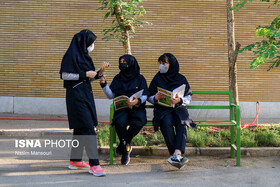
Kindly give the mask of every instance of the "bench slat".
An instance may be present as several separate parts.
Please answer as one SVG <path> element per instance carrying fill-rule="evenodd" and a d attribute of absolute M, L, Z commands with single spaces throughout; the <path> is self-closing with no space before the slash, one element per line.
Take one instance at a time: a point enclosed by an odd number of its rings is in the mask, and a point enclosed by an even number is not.
<path fill-rule="evenodd" d="M 192 94 L 208 94 L 223 95 L 231 95 L 231 92 L 229 91 L 192 91 Z"/>
<path fill-rule="evenodd" d="M 231 109 L 231 106 L 225 105 L 189 105 L 188 104 L 187 109 Z"/>
<path fill-rule="evenodd" d="M 193 120 L 196 122 L 213 122 L 217 123 L 222 122 L 220 123 L 227 122 L 236 124 L 236 121 L 230 120 Z"/>

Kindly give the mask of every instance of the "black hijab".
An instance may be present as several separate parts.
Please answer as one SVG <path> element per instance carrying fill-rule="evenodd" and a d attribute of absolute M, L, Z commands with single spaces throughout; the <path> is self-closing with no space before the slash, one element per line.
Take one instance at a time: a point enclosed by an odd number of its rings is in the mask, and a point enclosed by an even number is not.
<path fill-rule="evenodd" d="M 140 73 L 140 68 L 137 61 L 135 57 L 131 55 L 124 55 L 119 58 L 119 65 L 121 62 L 122 57 L 126 62 L 127 63 L 127 67 L 125 70 L 121 70 L 118 75 L 115 76 L 110 86 L 111 89 L 114 94 L 115 92 L 115 96 L 125 95 L 129 97 L 138 91 L 144 89 L 143 94 L 144 95 L 148 95 L 148 91 L 147 84 L 145 79 Z"/>
<path fill-rule="evenodd" d="M 122 57 L 126 62 L 127 64 L 127 68 L 125 70 L 121 70 L 119 74 L 119 78 L 124 82 L 128 82 L 134 78 L 140 75 L 140 68 L 137 61 L 135 57 L 131 55 L 124 55 L 119 58 L 119 65 L 121 62 Z"/>
<path fill-rule="evenodd" d="M 158 61 L 164 61 L 168 60 L 169 64 L 169 68 L 167 72 L 166 73 L 162 73 L 158 72 L 155 76 L 150 85 L 149 90 L 151 95 L 155 95 L 157 92 L 157 87 L 163 88 L 167 90 L 172 91 L 176 88 L 182 85 L 182 84 L 186 84 L 185 95 L 190 95 L 191 93 L 190 87 L 187 80 L 183 75 L 179 73 L 179 64 L 176 58 L 173 54 L 169 53 L 165 53 L 159 57 Z"/>
<path fill-rule="evenodd" d="M 89 56 L 87 48 L 95 41 L 97 37 L 96 36 L 92 31 L 88 30 L 83 30 L 76 34 L 75 34 L 67 51 L 64 56 L 62 60 L 60 72 L 60 75 L 62 72 L 73 73 L 80 73 L 92 70 L 94 71 L 95 69 L 93 62 L 90 56 Z"/>

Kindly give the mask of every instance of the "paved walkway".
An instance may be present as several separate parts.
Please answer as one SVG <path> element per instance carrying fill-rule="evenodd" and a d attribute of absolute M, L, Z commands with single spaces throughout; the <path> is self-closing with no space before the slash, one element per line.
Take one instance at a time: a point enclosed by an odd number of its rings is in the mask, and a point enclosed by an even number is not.
<path fill-rule="evenodd" d="M 0 186 L 63 186 L 67 187 L 74 186 L 142 186 L 199 186 L 215 187 L 222 186 L 231 187 L 235 186 L 266 187 L 280 187 L 280 181 L 279 175 L 280 171 L 280 157 L 273 157 L 251 158 L 250 157 L 242 158 L 242 167 L 236 167 L 234 159 L 229 158 L 197 156 L 191 157 L 189 163 L 183 168 L 179 170 L 173 167 L 167 163 L 167 159 L 162 157 L 140 157 L 131 159 L 131 163 L 127 166 L 118 165 L 108 166 L 108 158 L 101 158 L 101 163 L 107 173 L 107 177 L 98 178 L 91 175 L 86 170 L 77 170 L 75 171 L 67 169 L 68 161 L 55 160 L 51 161 L 33 160 L 21 160 L 14 158 L 2 158 L 0 166 Z"/>
<path fill-rule="evenodd" d="M 280 186 L 280 151 L 274 149 L 273 156 L 266 154 L 269 152 L 267 149 L 259 148 L 262 157 L 252 157 L 243 155 L 241 160 L 242 166 L 237 168 L 235 165 L 236 160 L 223 154 L 219 156 L 206 156 L 189 156 L 190 161 L 185 167 L 180 170 L 174 168 L 167 163 L 167 156 L 145 156 L 141 155 L 141 149 L 138 149 L 137 156 L 132 156 L 131 163 L 127 166 L 120 165 L 120 158 L 115 158 L 115 165 L 111 166 L 109 164 L 108 152 L 104 151 L 100 158 L 102 165 L 107 173 L 107 177 L 99 178 L 92 176 L 86 171 L 73 171 L 67 169 L 68 162 L 67 158 L 63 160 L 39 160 L 20 157 L 15 155 L 11 156 L 11 150 L 8 145 L 14 145 L 14 141 L 4 138 L 9 135 L 26 135 L 35 134 L 42 135 L 41 132 L 51 132 L 55 134 L 64 133 L 72 134 L 68 127 L 68 121 L 62 121 L 6 120 L 0 120 L 0 143 L 1 147 L 0 154 L 1 159 L 0 168 L 0 186 L 83 186 L 180 186 L 242 186 Z M 35 115 L 16 115 L 8 115 L 10 117 L 40 117 Z M 66 116 L 39 116 L 42 118 L 66 118 Z M 6 116 L 2 113 L 0 117 Z"/>

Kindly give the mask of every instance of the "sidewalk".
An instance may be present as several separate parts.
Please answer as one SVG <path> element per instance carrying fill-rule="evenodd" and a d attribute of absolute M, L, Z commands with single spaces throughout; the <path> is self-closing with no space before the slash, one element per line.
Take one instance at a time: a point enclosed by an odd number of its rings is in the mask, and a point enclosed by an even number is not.
<path fill-rule="evenodd" d="M 69 130 L 68 125 L 68 121 L 64 121 L 67 119 L 67 116 L 43 115 L 16 114 L 10 114 L 0 113 L 0 136 L 24 136 L 28 137 L 31 136 L 42 137 L 46 135 L 72 135 L 72 130 Z M 203 147 L 199 148 L 193 147 L 188 147 L 186 152 L 187 156 L 214 156 L 229 155 L 230 147 Z M 242 156 L 260 157 L 275 156 L 280 156 L 280 147 L 261 147 L 257 148 L 241 148 L 241 152 Z M 168 156 L 168 152 L 166 147 L 151 147 L 135 146 L 134 145 L 132 155 L 155 156 Z M 103 147 L 99 147 L 99 151 L 101 154 L 108 155 L 109 153 L 109 149 L 108 145 Z M 16 120 L 20 118 L 27 118 L 42 119 L 40 120 Z M 108 119 L 98 119 L 101 121 L 108 121 Z M 9 119 L 1 119 L 4 118 L 14 118 L 13 120 Z"/>
<path fill-rule="evenodd" d="M 39 160 L 24 160 L 13 158 L 2 158 L 0 166 L 0 186 L 40 186 L 74 187 L 78 186 L 109 187 L 115 186 L 120 187 L 126 186 L 137 187 L 158 187 L 183 186 L 200 187 L 204 186 L 211 187 L 245 187 L 249 186 L 260 187 L 279 187 L 280 183 L 279 175 L 280 171 L 280 157 L 272 157 L 252 158 L 248 157 L 242 158 L 242 167 L 235 167 L 235 160 L 231 158 L 212 157 L 200 156 L 189 157 L 189 161 L 185 167 L 178 170 L 167 163 L 167 157 L 150 157 L 140 156 L 138 157 L 132 157 L 129 165 L 125 166 L 119 164 L 117 161 L 115 165 L 108 165 L 108 157 L 100 157 L 101 164 L 107 175 L 101 178 L 97 178 L 89 174 L 87 170 L 69 170 L 67 167 L 70 161 L 62 160 L 53 160 L 52 162 Z"/>
<path fill-rule="evenodd" d="M 4 137 L 23 136 L 27 137 L 36 135 L 43 137 L 50 134 L 56 135 L 67 134 L 71 135 L 72 131 L 68 129 L 68 121 L 22 120 L 0 120 L 0 145 L 2 145 L 0 152 L 1 159 L 0 168 L 0 186 L 63 186 L 67 187 L 82 186 L 138 186 L 142 187 L 147 186 L 193 186 L 197 187 L 204 186 L 211 187 L 224 186 L 228 187 L 239 186 L 265 186 L 276 187 L 280 186 L 280 181 L 279 177 L 280 169 L 280 148 L 254 148 L 248 149 L 242 148 L 241 167 L 234 166 L 236 162 L 235 158 L 229 158 L 229 148 L 195 148 L 187 147 L 187 153 L 189 161 L 185 167 L 179 170 L 173 167 L 167 163 L 168 153 L 166 147 L 133 147 L 130 164 L 126 166 L 120 165 L 120 157 L 115 157 L 115 165 L 109 165 L 109 151 L 108 147 L 101 147 L 99 159 L 102 166 L 108 176 L 101 178 L 97 178 L 91 175 L 85 170 L 69 170 L 67 167 L 69 163 L 68 157 L 62 160 L 51 160 L 23 158 L 22 156 L 11 155 L 11 151 L 10 146 L 14 145 L 13 138 L 9 140 Z M 66 116 L 9 115 L 0 114 L 0 118 L 7 117 L 36 118 L 61 119 L 65 119 Z"/>

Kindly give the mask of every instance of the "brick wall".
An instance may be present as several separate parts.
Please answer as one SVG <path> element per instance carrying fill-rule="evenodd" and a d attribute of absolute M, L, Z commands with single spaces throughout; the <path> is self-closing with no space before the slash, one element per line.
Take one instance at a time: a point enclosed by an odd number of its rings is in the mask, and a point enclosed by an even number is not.
<path fill-rule="evenodd" d="M 0 2 L 0 96 L 65 97 L 65 91 L 62 86 L 62 82 L 59 78 L 59 72 L 61 60 L 71 41 L 74 34 L 85 28 L 92 30 L 98 37 L 94 50 L 91 54 L 96 67 L 100 66 L 102 61 L 109 61 L 112 66 L 106 73 L 109 84 L 118 71 L 118 58 L 123 54 L 122 45 L 117 41 L 106 42 L 101 40 L 102 36 L 101 30 L 110 26 L 110 21 L 102 22 L 105 11 L 97 10 L 99 6 L 98 1 L 86 0 L 61 0 L 45 1 L 41 0 L 25 1 L 6 0 Z M 139 62 L 142 74 L 146 77 L 148 85 L 158 69 L 157 59 L 163 52 L 171 52 L 176 56 L 180 64 L 180 72 L 186 76 L 193 90 L 228 90 L 227 34 L 226 29 L 226 4 L 224 0 L 145 0 L 143 4 L 148 13 L 142 18 L 154 24 L 137 29 L 136 35 L 132 40 L 132 52 Z M 240 101 L 280 101 L 279 68 L 266 72 L 267 66 L 254 70 L 249 70 L 249 63 L 252 58 L 252 53 L 246 52 L 238 56 L 238 80 Z M 247 5 L 240 12 L 236 13 L 236 41 L 240 42 L 243 46 L 255 40 L 255 28 L 259 25 L 268 25 L 279 13 L 280 7 L 267 8 L 270 4 L 254 2 Z M 99 85 L 97 81 L 93 84 L 94 98 L 105 98 Z M 194 96 L 194 99 L 221 100 L 217 98 L 199 98 Z"/>

